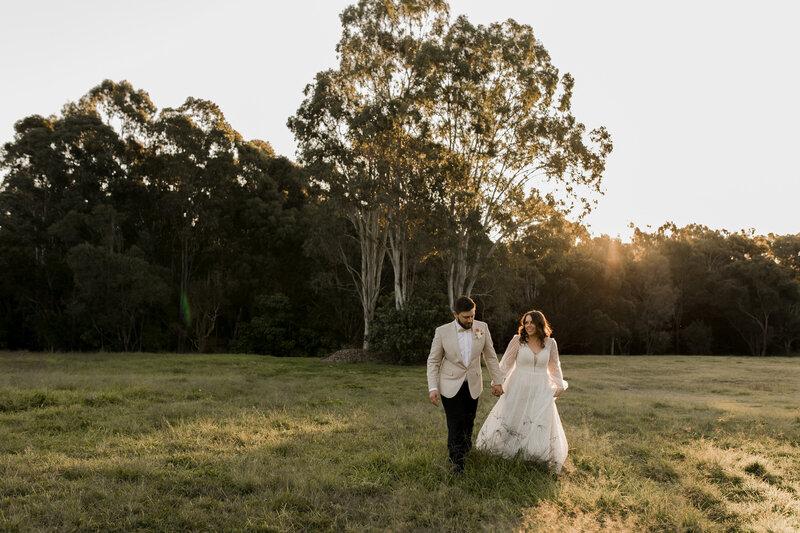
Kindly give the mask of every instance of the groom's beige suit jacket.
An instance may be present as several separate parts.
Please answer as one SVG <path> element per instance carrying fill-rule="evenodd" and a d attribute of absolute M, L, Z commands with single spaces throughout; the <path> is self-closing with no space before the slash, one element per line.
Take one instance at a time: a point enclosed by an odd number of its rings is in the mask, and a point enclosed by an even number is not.
<path fill-rule="evenodd" d="M 502 374 L 487 324 L 477 320 L 473 320 L 472 333 L 472 351 L 468 366 L 464 364 L 462 358 L 458 340 L 458 324 L 455 320 L 437 328 L 435 333 L 427 363 L 427 374 L 429 390 L 436 388 L 441 395 L 450 398 L 455 396 L 466 378 L 472 398 L 476 398 L 481 394 L 483 387 L 482 371 L 480 359 L 482 353 L 493 384 L 502 384 Z"/>

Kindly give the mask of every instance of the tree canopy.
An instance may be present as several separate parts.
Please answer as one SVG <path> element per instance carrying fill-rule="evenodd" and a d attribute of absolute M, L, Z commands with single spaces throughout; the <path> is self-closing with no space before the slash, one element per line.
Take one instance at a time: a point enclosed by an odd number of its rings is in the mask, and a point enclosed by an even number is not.
<path fill-rule="evenodd" d="M 796 352 L 800 341 L 800 235 L 764 235 L 666 223 L 655 231 L 635 230 L 632 242 L 589 234 L 580 219 L 597 200 L 612 138 L 602 125 L 590 130 L 571 114 L 571 95 L 577 80 L 558 70 L 530 27 L 511 20 L 477 27 L 464 17 L 451 20 L 444 0 L 363 0 L 343 11 L 338 67 L 317 74 L 289 123 L 300 145 L 298 164 L 274 152 L 266 140 L 244 140 L 214 102 L 189 96 L 180 107 L 157 109 L 145 91 L 107 79 L 53 116 L 23 116 L 0 156 L 0 348 L 54 350 L 151 350 L 244 351 L 282 355 L 323 355 L 342 347 L 371 347 L 407 364 L 424 360 L 435 325 L 450 320 L 453 298 L 466 293 L 478 302 L 478 317 L 490 322 L 499 349 L 512 337 L 524 312 L 540 308 L 551 321 L 562 352 L 613 354 L 786 354 Z"/>

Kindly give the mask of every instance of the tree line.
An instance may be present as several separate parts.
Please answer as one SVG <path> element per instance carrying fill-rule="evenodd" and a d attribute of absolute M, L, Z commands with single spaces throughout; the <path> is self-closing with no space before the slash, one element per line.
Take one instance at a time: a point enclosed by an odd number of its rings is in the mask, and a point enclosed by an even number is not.
<path fill-rule="evenodd" d="M 478 302 L 479 317 L 491 323 L 499 349 L 509 340 L 523 311 L 541 308 L 552 322 L 562 350 L 567 353 L 739 353 L 757 355 L 793 352 L 800 337 L 800 235 L 765 236 L 668 223 L 654 232 L 636 229 L 631 243 L 591 235 L 576 219 L 596 202 L 612 138 L 602 126 L 590 131 L 571 114 L 572 76 L 560 73 L 530 27 L 511 21 L 475 27 L 464 16 L 452 21 L 442 0 L 363 0 L 343 11 L 338 68 L 318 73 L 289 124 L 299 143 L 298 163 L 276 154 L 266 141 L 245 141 L 213 102 L 189 97 L 181 107 L 157 110 L 144 90 L 107 80 L 54 116 L 28 116 L 15 123 L 15 136 L 0 153 L 0 347 L 14 349 L 159 351 L 164 350 L 241 351 L 282 355 L 322 355 L 343 346 L 362 346 L 389 353 L 400 363 L 424 360 L 434 326 L 447 319 L 454 297 L 469 294 Z"/>

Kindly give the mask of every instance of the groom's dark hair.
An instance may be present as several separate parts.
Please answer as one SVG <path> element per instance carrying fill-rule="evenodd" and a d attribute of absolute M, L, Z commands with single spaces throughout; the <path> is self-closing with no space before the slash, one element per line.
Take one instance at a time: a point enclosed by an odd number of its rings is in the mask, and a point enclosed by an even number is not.
<path fill-rule="evenodd" d="M 454 307 L 454 311 L 459 314 L 465 312 L 472 310 L 476 307 L 475 302 L 471 298 L 464 296 L 460 296 L 455 302 Z"/>

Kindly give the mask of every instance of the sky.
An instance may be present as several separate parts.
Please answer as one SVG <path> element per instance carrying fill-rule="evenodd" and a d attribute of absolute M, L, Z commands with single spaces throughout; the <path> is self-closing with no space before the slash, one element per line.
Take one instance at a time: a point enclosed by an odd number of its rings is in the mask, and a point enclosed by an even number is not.
<path fill-rule="evenodd" d="M 554 66 L 575 78 L 572 114 L 589 129 L 604 125 L 611 134 L 615 148 L 609 157 L 596 207 L 584 220 L 592 234 L 629 239 L 632 225 L 653 231 L 669 220 L 679 226 L 694 223 L 731 231 L 752 230 L 761 235 L 800 233 L 800 172 L 796 154 L 800 154 L 800 33 L 795 29 L 800 16 L 800 2 L 793 0 L 695 0 L 649 1 L 634 0 L 450 0 L 451 16 L 465 15 L 476 25 L 511 19 L 529 25 L 550 54 Z M 0 0 L 0 145 L 12 140 L 14 122 L 32 114 L 56 115 L 65 103 L 76 100 L 105 79 L 129 81 L 135 88 L 147 91 L 158 109 L 180 106 L 189 95 L 218 103 L 229 123 L 247 139 L 267 140 L 277 153 L 296 160 L 296 143 L 285 124 L 303 100 L 303 90 L 317 72 L 337 66 L 335 47 L 342 32 L 338 14 L 356 0 L 215 0 L 69 0 Z"/>

